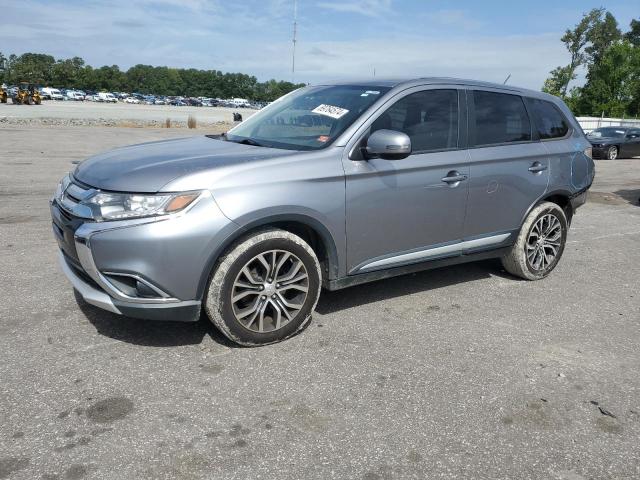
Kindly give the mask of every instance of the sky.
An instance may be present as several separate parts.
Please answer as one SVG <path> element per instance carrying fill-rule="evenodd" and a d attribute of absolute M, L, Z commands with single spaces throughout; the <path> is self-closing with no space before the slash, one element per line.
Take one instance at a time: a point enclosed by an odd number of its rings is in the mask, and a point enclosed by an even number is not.
<path fill-rule="evenodd" d="M 117 64 L 123 69 L 139 63 L 160 66 L 208 69 L 252 74 L 262 81 L 272 78 L 307 83 L 317 83 L 338 79 L 440 76 L 468 78 L 502 83 L 510 75 L 509 84 L 539 89 L 552 68 L 568 63 L 568 54 L 560 40 L 565 29 L 574 26 L 585 12 L 602 4 L 573 0 L 499 1 L 483 0 L 298 0 L 298 27 L 295 75 L 292 71 L 293 0 L 0 0 L 0 50 L 3 54 L 32 52 L 52 54 L 56 59 L 79 56 L 94 67 Z M 631 19 L 640 17 L 640 0 L 607 0 L 606 6 L 615 16 L 624 31 Z"/>

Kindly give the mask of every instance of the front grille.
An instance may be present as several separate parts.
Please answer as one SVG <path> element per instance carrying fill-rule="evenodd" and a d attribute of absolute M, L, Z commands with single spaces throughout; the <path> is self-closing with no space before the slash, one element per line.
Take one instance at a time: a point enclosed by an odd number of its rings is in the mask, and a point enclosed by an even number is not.
<path fill-rule="evenodd" d="M 75 233 L 87 220 L 76 216 L 64 210 L 56 200 L 51 205 L 52 220 L 54 232 L 60 248 L 66 256 L 77 262 L 78 258 L 74 239 Z"/>
<path fill-rule="evenodd" d="M 63 250 L 62 252 L 65 260 L 67 263 L 82 280 L 86 283 L 99 290 L 103 291 L 102 287 L 95 282 L 84 270 L 77 260 L 74 259 L 67 255 Z"/>
<path fill-rule="evenodd" d="M 81 183 L 76 180 L 72 177 L 66 177 L 66 181 L 63 185 L 63 191 L 55 198 L 61 210 L 75 217 L 86 219 L 93 219 L 93 213 L 91 207 L 82 202 L 89 198 L 98 191 L 94 188 Z"/>

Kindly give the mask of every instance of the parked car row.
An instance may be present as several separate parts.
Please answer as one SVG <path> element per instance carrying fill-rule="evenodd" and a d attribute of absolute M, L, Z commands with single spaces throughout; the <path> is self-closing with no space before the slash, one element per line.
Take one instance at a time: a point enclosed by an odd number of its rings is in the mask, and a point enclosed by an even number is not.
<path fill-rule="evenodd" d="M 255 102 L 242 98 L 225 99 L 204 97 L 167 96 L 143 94 L 139 93 L 111 92 L 104 92 L 86 91 L 74 89 L 60 89 L 49 87 L 44 87 L 39 89 L 42 98 L 48 100 L 88 101 L 114 103 L 120 102 L 131 104 L 161 105 L 211 107 L 219 107 L 261 109 L 270 102 Z"/>

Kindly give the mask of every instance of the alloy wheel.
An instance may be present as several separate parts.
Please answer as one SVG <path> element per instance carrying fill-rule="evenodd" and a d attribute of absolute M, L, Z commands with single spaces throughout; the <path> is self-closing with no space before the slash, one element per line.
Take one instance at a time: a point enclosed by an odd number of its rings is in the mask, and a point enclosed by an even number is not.
<path fill-rule="evenodd" d="M 249 330 L 260 333 L 271 332 L 282 328 L 295 318 L 304 305 L 309 291 L 309 277 L 304 263 L 293 253 L 283 250 L 270 250 L 256 255 L 243 266 L 236 277 L 231 290 L 231 303 L 233 312 L 237 321 L 243 326 Z"/>
<path fill-rule="evenodd" d="M 610 160 L 614 160 L 617 158 L 618 154 L 618 149 L 615 147 L 610 147 L 607 153 L 608 159 Z"/>
<path fill-rule="evenodd" d="M 530 231 L 525 248 L 528 262 L 532 269 L 539 271 L 544 270 L 553 264 L 560 250 L 562 242 L 562 225 L 560 221 L 555 215 L 549 213 L 540 217 L 534 224 Z"/>

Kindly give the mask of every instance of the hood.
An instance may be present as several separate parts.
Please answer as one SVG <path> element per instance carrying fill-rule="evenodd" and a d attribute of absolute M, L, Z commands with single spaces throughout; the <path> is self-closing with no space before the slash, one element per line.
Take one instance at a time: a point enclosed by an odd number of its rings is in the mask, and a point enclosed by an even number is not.
<path fill-rule="evenodd" d="M 128 192 L 151 193 L 157 192 L 165 185 L 171 181 L 187 175 L 195 174 L 214 168 L 292 155 L 298 153 L 296 151 L 250 146 L 203 136 L 166 140 L 123 147 L 91 157 L 79 164 L 73 174 L 76 179 L 90 186 L 104 190 Z"/>

